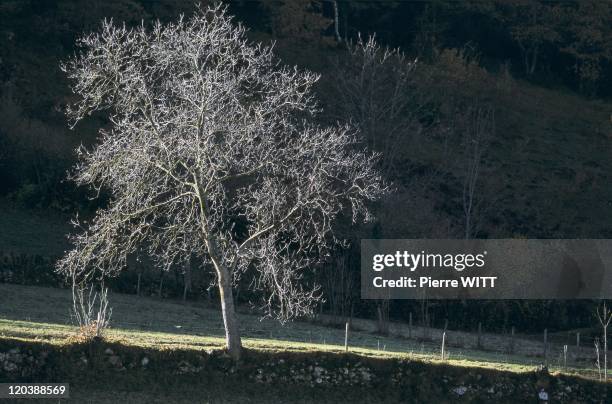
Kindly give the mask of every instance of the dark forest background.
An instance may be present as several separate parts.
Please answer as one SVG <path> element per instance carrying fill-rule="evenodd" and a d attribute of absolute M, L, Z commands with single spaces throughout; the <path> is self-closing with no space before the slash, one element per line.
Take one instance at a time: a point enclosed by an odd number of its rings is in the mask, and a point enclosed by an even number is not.
<path fill-rule="evenodd" d="M 257 0 L 227 2 L 231 13 L 248 27 L 253 41 L 276 42 L 276 53 L 283 63 L 300 66 L 322 74 L 317 89 L 324 121 L 351 121 L 360 127 L 363 142 L 384 156 L 380 168 L 393 183 L 397 192 L 376 206 L 377 222 L 357 228 L 339 222 L 338 231 L 353 242 L 350 247 L 341 249 L 320 268 L 314 268 L 313 275 L 322 286 L 327 301 L 318 310 L 343 319 L 352 316 L 377 318 L 383 333 L 388 319 L 406 321 L 411 312 L 420 323 L 459 329 L 475 329 L 481 321 L 492 331 L 504 331 L 513 326 L 522 331 L 559 330 L 593 326 L 595 301 L 363 301 L 359 295 L 359 239 L 364 238 L 612 238 L 612 2 L 601 0 L 570 0 L 557 2 L 531 0 L 481 1 L 287 1 Z M 75 51 L 76 37 L 96 29 L 104 17 L 132 25 L 155 20 L 170 21 L 193 10 L 192 2 L 173 0 L 0 0 L 0 255 L 0 281 L 60 286 L 62 282 L 53 272 L 53 262 L 64 251 L 69 219 L 77 213 L 85 218 L 104 202 L 66 180 L 66 171 L 75 163 L 74 147 L 93 144 L 105 118 L 97 116 L 69 131 L 62 110 L 71 98 L 69 84 L 58 66 Z M 142 257 L 135 258 L 127 271 L 111 283 L 115 291 L 216 302 L 208 277 L 193 264 L 164 273 Z M 239 285 L 237 299 L 244 304 L 257 298 Z M 357 45 L 375 34 L 378 47 Z"/>

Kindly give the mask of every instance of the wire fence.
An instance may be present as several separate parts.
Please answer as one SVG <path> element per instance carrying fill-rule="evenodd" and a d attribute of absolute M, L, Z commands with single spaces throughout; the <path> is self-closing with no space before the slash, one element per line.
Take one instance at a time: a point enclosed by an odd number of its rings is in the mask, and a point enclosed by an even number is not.
<path fill-rule="evenodd" d="M 586 330 L 558 333 L 546 333 L 546 344 L 543 330 L 542 334 L 498 333 L 486 333 L 486 325 L 479 327 L 480 332 L 471 332 L 425 327 L 403 323 L 389 322 L 387 335 L 380 335 L 377 321 L 356 318 L 351 320 L 348 342 L 350 350 L 367 349 L 369 354 L 393 352 L 417 356 L 421 355 L 431 358 L 441 358 L 443 334 L 445 349 L 444 358 L 480 362 L 489 362 L 501 367 L 511 364 L 537 367 L 543 365 L 560 370 L 579 370 L 582 374 L 599 375 L 595 342 L 599 342 L 599 368 L 604 369 L 604 341 Z M 200 345 L 212 344 L 210 337 L 217 337 L 219 346 L 224 336 L 223 321 L 217 308 L 203 308 L 201 303 L 195 304 L 118 294 L 112 294 L 110 298 L 113 308 L 110 327 L 118 332 L 134 330 L 140 332 L 140 336 L 171 345 L 175 339 L 188 338 L 190 344 Z M 287 349 L 309 349 L 343 350 L 345 342 L 345 319 L 321 314 L 311 321 L 296 321 L 280 327 L 277 321 L 266 319 L 262 320 L 255 314 L 241 313 L 241 331 L 247 340 L 277 340 L 285 343 L 270 343 L 271 349 L 280 345 Z M 63 326 L 76 324 L 71 319 L 72 298 L 69 290 L 22 286 L 18 287 L 0 284 L 0 319 L 34 322 L 44 332 L 59 334 L 69 332 Z M 0 324 L 3 333 L 13 332 L 13 324 Z M 32 325 L 23 326 L 23 333 L 32 332 Z M 269 342 L 259 341 L 260 346 L 266 346 Z M 153 336 L 143 336 L 150 333 L 158 333 Z"/>
<path fill-rule="evenodd" d="M 546 366 L 552 370 L 575 372 L 594 378 L 600 377 L 603 367 L 603 344 L 600 348 L 600 368 L 598 371 L 595 348 L 570 346 L 566 343 L 569 337 L 556 334 L 547 336 L 547 346 L 532 335 L 514 337 L 515 351 L 509 350 L 510 336 L 484 333 L 480 336 L 471 333 L 414 326 L 409 336 L 403 335 L 405 324 L 390 324 L 390 334 L 385 337 L 368 328 L 369 320 L 354 319 L 348 338 L 348 346 L 350 351 L 365 350 L 383 355 L 397 353 L 418 357 L 440 359 L 442 334 L 446 335 L 444 359 L 477 362 L 485 362 L 504 368 L 514 365 L 532 367 Z M 243 315 L 242 330 L 245 339 L 282 341 L 288 349 L 329 350 L 343 350 L 346 336 L 344 329 L 329 323 L 329 319 L 319 318 L 314 322 L 294 322 L 282 327 L 272 320 L 261 320 L 251 315 Z M 200 326 L 193 318 L 183 318 L 183 322 L 160 315 L 155 317 L 150 314 L 139 319 L 115 317 L 111 319 L 111 328 L 121 332 L 126 331 L 153 333 L 155 341 L 164 344 L 181 343 L 181 336 L 196 337 L 188 343 L 198 345 L 197 337 L 218 337 L 220 345 L 225 334 L 220 315 L 217 319 L 206 318 Z M 33 313 L 26 309 L 13 308 L 8 313 L 0 308 L 0 317 L 38 323 L 46 323 L 50 320 L 42 313 Z M 56 314 L 50 327 L 56 325 L 69 326 L 74 324 L 68 311 L 63 316 Z M 591 337 L 581 338 L 581 344 L 587 344 L 595 339 Z M 201 345 L 211 345 L 208 339 Z M 505 339 L 506 343 L 499 343 Z"/>

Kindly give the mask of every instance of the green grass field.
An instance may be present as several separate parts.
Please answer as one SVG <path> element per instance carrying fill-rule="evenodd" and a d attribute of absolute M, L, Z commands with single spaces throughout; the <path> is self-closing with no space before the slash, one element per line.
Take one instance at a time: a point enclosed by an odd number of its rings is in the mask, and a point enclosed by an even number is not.
<path fill-rule="evenodd" d="M 190 348 L 197 349 L 222 347 L 224 343 L 224 333 L 222 319 L 219 311 L 194 305 L 128 295 L 114 294 L 110 298 L 113 309 L 111 321 L 112 327 L 107 334 L 110 340 L 143 347 Z M 61 343 L 76 332 L 70 316 L 72 302 L 69 290 L 0 284 L 0 336 L 40 339 L 55 343 Z M 262 319 L 257 315 L 240 314 L 245 347 L 263 350 L 284 351 L 344 351 L 344 330 L 322 326 L 307 322 L 293 322 L 283 325 L 271 319 Z M 359 332 L 351 332 L 350 343 L 351 351 L 370 356 L 381 357 L 412 355 L 426 359 L 436 360 L 438 347 L 411 340 L 385 337 Z M 475 351 L 450 351 L 450 361 L 520 371 L 528 370 L 537 364 L 534 359 L 531 364 L 527 358 L 510 358 L 506 355 L 498 355 Z"/>
<path fill-rule="evenodd" d="M 110 297 L 112 308 L 111 329 L 106 333 L 109 340 L 127 345 L 151 348 L 178 349 L 197 349 L 220 348 L 224 345 L 222 320 L 219 311 L 195 305 L 127 295 L 115 294 Z M 56 344 L 63 344 L 69 336 L 74 335 L 76 331 L 70 316 L 72 302 L 69 290 L 0 284 L 0 337 L 14 337 L 47 341 Z M 249 314 L 240 314 L 244 345 L 248 348 L 266 351 L 329 352 L 344 352 L 344 330 L 301 321 L 292 322 L 282 325 L 276 321 Z M 370 357 L 412 358 L 435 363 L 439 361 L 439 346 L 428 342 L 382 336 L 361 332 L 351 331 L 349 343 L 351 352 Z M 447 347 L 449 358 L 446 363 L 461 366 L 479 367 L 517 372 L 531 371 L 540 364 L 540 359 L 499 353 Z M 579 373 L 585 370 L 569 369 L 569 373 Z"/>
<path fill-rule="evenodd" d="M 381 391 L 365 387 L 316 387 L 284 385 L 275 385 L 271 388 L 247 380 L 217 379 L 218 375 L 170 377 L 165 373 L 140 374 L 107 372 L 102 375 L 82 375 L 71 381 L 71 402 L 103 403 L 126 402 L 134 403 L 171 402 L 185 403 L 198 402 L 324 402 L 398 402 L 405 392 L 398 390 Z M 113 293 L 110 297 L 113 308 L 111 327 L 103 343 L 126 352 L 146 352 L 150 355 L 176 355 L 221 349 L 224 343 L 221 317 L 219 311 L 196 304 L 187 304 Z M 32 346 L 49 346 L 66 356 L 62 361 L 70 366 L 79 360 L 74 358 L 74 340 L 68 338 L 77 334 L 70 317 L 71 297 L 69 290 L 0 284 L 0 349 L 15 342 Z M 351 332 L 350 349 L 353 360 L 381 363 L 393 360 L 402 360 L 421 365 L 438 375 L 455 374 L 473 374 L 475 368 L 485 373 L 530 378 L 538 363 L 537 359 L 449 347 L 450 357 L 446 362 L 439 360 L 439 348 L 429 343 L 397 338 L 389 338 L 361 332 Z M 321 358 L 342 363 L 344 356 L 344 331 L 307 322 L 294 322 L 283 325 L 271 320 L 261 320 L 258 316 L 244 313 L 240 315 L 245 346 L 250 357 Z M 438 379 L 420 375 L 423 383 L 439 383 Z M 578 369 L 570 369 L 568 373 L 579 373 Z"/>

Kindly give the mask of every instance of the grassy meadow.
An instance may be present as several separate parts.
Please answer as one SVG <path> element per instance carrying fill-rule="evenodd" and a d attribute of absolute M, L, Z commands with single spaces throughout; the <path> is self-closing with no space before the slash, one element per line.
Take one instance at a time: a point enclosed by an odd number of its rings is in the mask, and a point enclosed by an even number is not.
<path fill-rule="evenodd" d="M 380 336 L 361 332 L 351 332 L 349 355 L 344 352 L 344 330 L 308 322 L 294 322 L 283 325 L 270 319 L 263 320 L 254 314 L 242 313 L 241 318 L 246 352 L 252 362 L 263 361 L 270 357 L 295 358 L 319 358 L 323 361 L 336 361 L 341 363 L 347 358 L 359 361 L 372 361 L 381 364 L 394 360 L 413 362 L 434 370 L 444 379 L 448 373 L 471 374 L 476 369 L 489 374 L 516 375 L 511 377 L 531 377 L 539 364 L 538 359 L 448 347 L 449 359 L 441 361 L 439 357 L 439 347 L 431 343 L 413 340 Z M 77 373 L 71 381 L 71 402 L 103 403 L 118 402 L 148 403 L 155 402 L 313 402 L 344 402 L 348 400 L 358 402 L 396 402 L 401 399 L 402 391 L 338 386 L 334 388 L 284 385 L 275 385 L 271 388 L 249 381 L 208 375 L 203 378 L 192 375 L 169 378 L 164 369 L 161 373 L 137 374 L 112 372 L 104 374 L 104 384 L 94 376 Z M 162 356 L 191 355 L 201 352 L 222 349 L 224 341 L 221 316 L 217 310 L 193 303 L 183 303 L 129 295 L 113 294 L 110 298 L 113 308 L 111 324 L 104 341 L 105 345 L 124 352 L 145 352 L 152 357 Z M 73 367 L 75 349 L 82 349 L 75 341 L 76 329 L 70 318 L 71 295 L 69 290 L 16 285 L 0 284 L 0 348 L 17 344 L 62 352 L 60 366 Z M 426 377 L 428 383 L 438 383 L 442 380 Z M 566 373 L 580 374 L 580 369 L 569 369 Z M 560 377 L 560 369 L 552 369 Z M 225 392 L 232 390 L 231 396 Z"/>
<path fill-rule="evenodd" d="M 108 340 L 139 347 L 171 349 L 218 349 L 224 346 L 224 331 L 220 311 L 192 303 L 184 303 L 114 293 L 110 298 L 112 307 L 111 328 L 107 333 Z M 70 316 L 72 300 L 69 290 L 0 284 L 0 338 L 7 337 L 42 340 L 56 344 L 65 344 L 67 338 L 77 333 Z M 256 315 L 242 313 L 241 318 L 244 345 L 248 348 L 266 351 L 328 352 L 344 352 L 344 329 L 328 327 L 305 321 L 296 321 L 283 325 L 272 319 L 264 319 Z M 349 347 L 351 352 L 373 357 L 410 357 L 435 362 L 439 360 L 439 347 L 430 343 L 406 339 L 380 336 L 367 333 L 350 331 Z M 454 364 L 507 370 L 519 372 L 533 370 L 540 363 L 537 359 L 449 347 L 449 362 Z"/>

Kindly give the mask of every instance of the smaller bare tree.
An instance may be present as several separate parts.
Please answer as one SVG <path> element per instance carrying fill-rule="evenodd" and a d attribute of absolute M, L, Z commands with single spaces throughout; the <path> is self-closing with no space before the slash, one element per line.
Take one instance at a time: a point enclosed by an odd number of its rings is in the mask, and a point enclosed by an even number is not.
<path fill-rule="evenodd" d="M 420 120 L 424 109 L 432 95 L 428 92 L 418 91 L 419 78 L 414 74 L 417 64 L 415 59 L 411 59 L 398 49 L 392 49 L 380 45 L 373 35 L 365 39 L 360 36 L 356 42 L 346 42 L 347 53 L 330 61 L 333 81 L 329 82 L 333 100 L 331 118 L 354 122 L 360 130 L 360 134 L 370 149 L 380 153 L 382 157 L 378 166 L 386 178 L 391 178 L 400 182 L 407 178 L 406 163 L 419 145 L 424 128 Z M 376 311 L 379 332 L 385 335 L 388 331 L 389 303 L 385 298 L 376 302 Z M 394 216 L 393 221 L 398 219 Z"/>
<path fill-rule="evenodd" d="M 596 315 L 602 328 L 603 339 L 604 361 L 604 380 L 607 380 L 607 344 L 607 329 L 612 319 L 612 312 L 608 309 L 605 300 L 602 306 L 597 308 Z"/>
<path fill-rule="evenodd" d="M 601 373 L 600 354 L 600 346 L 599 339 L 595 338 L 594 344 L 596 357 L 595 367 L 596 367 L 598 374 L 599 380 L 601 380 Z"/>
<path fill-rule="evenodd" d="M 365 40 L 360 37 L 356 43 L 347 43 L 348 55 L 331 60 L 331 76 L 334 80 L 330 84 L 335 102 L 333 106 L 337 109 L 334 117 L 343 121 L 352 121 L 358 126 L 365 141 L 371 149 L 381 153 L 384 157 L 380 167 L 387 176 L 394 173 L 399 174 L 397 165 L 404 159 L 411 146 L 418 143 L 417 137 L 423 130 L 422 125 L 419 121 L 423 109 L 432 95 L 416 90 L 418 78 L 414 74 L 417 60 L 411 60 L 398 49 L 392 49 L 381 46 L 373 36 Z"/>
<path fill-rule="evenodd" d="M 106 329 L 109 327 L 110 320 L 112 313 L 112 309 L 109 304 L 108 295 L 108 289 L 104 287 L 104 283 L 100 281 L 99 290 L 98 292 L 93 284 L 87 285 L 78 282 L 73 278 L 72 288 L 73 302 L 73 316 L 79 328 L 79 335 L 87 340 L 95 338 L 102 338 Z"/>
<path fill-rule="evenodd" d="M 468 111 L 466 124 L 463 130 L 463 142 L 465 163 L 464 166 L 464 177 L 462 195 L 462 204 L 464 215 L 465 230 L 464 237 L 468 239 L 472 238 L 478 231 L 478 226 L 477 217 L 482 199 L 478 187 L 482 164 L 483 155 L 495 130 L 494 110 L 490 107 L 475 106 Z"/>
<path fill-rule="evenodd" d="M 325 288 L 324 292 L 327 297 L 331 314 L 334 318 L 334 322 L 339 322 L 350 321 L 352 316 L 352 310 L 354 303 L 354 295 L 355 287 L 358 283 L 358 273 L 354 271 L 350 261 L 351 253 L 351 249 L 339 249 L 339 251 L 335 251 L 332 258 L 323 272 L 323 277 L 325 280 L 324 286 Z"/>
<path fill-rule="evenodd" d="M 339 15 L 338 2 L 335 0 L 332 1 L 333 6 L 334 16 L 334 32 L 337 42 L 341 42 L 343 40 L 342 39 L 339 32 Z"/>

